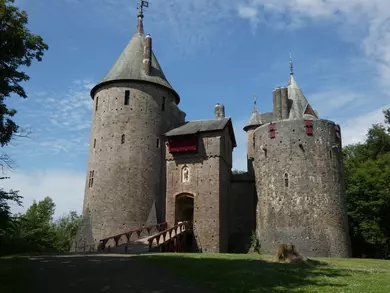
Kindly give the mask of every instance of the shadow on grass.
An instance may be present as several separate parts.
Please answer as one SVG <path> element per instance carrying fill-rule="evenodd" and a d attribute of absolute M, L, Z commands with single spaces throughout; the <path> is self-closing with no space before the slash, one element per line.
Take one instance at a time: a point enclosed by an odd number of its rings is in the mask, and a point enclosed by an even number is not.
<path fill-rule="evenodd" d="M 314 262 L 303 264 L 276 263 L 254 258 L 250 259 L 229 257 L 206 257 L 178 255 L 157 255 L 136 256 L 136 258 L 165 269 L 175 274 L 199 283 L 208 287 L 216 292 L 243 292 L 308 292 L 307 290 L 318 292 L 330 292 L 343 291 L 348 284 L 348 279 L 349 273 L 340 269 L 330 267 L 326 264 L 318 262 Z"/>
<path fill-rule="evenodd" d="M 165 271 L 155 266 L 138 261 L 135 257 L 127 255 L 102 254 L 93 254 L 83 255 L 67 254 L 65 255 L 37 255 L 29 257 L 25 256 L 13 256 L 0 258 L 0 293 L 13 293 L 25 292 L 34 293 L 63 293 L 114 292 L 118 293 L 139 292 L 180 293 L 184 292 L 193 293 L 205 292 L 203 289 Z"/>

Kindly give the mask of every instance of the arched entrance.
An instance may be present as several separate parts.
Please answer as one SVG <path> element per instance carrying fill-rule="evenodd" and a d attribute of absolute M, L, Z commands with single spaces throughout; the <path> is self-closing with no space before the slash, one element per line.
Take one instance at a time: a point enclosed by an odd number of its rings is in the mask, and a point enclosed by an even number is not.
<path fill-rule="evenodd" d="M 192 222 L 193 221 L 194 209 L 194 197 L 190 194 L 181 194 L 177 196 L 176 195 L 175 204 L 175 223 L 177 223 L 181 221 L 188 221 Z"/>

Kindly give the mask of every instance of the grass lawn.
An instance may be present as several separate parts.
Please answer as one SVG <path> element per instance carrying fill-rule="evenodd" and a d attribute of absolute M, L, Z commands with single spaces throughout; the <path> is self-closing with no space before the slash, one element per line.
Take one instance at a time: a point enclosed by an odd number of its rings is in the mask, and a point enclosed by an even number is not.
<path fill-rule="evenodd" d="M 175 274 L 204 285 L 216 292 L 226 293 L 273 292 L 319 292 L 324 293 L 328 292 L 379 293 L 390 293 L 390 261 L 365 259 L 338 259 L 314 258 L 328 264 L 324 265 L 288 264 L 273 263 L 271 257 L 252 255 L 208 254 L 154 254 L 139 256 L 137 258 L 148 263 L 161 267 Z"/>

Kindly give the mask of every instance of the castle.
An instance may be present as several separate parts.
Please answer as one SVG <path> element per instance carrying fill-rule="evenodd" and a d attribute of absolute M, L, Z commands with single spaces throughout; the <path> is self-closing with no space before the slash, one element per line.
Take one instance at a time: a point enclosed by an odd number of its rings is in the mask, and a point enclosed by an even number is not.
<path fill-rule="evenodd" d="M 95 245 L 103 238 L 145 225 L 166 222 L 171 226 L 181 221 L 191 221 L 195 227 L 204 252 L 244 252 L 248 250 L 251 235 L 255 231 L 264 253 L 274 253 L 276 244 L 293 242 L 304 255 L 313 256 L 349 257 L 351 254 L 344 187 L 340 126 L 331 121 L 322 119 L 309 103 L 297 83 L 292 69 L 288 86 L 275 89 L 273 93 L 273 112 L 260 113 L 255 105 L 249 121 L 244 130 L 247 134 L 247 150 L 248 171 L 243 174 L 232 174 L 232 152 L 236 142 L 231 119 L 226 117 L 224 106 L 217 104 L 215 108 L 215 117 L 209 120 L 185 121 L 186 114 L 179 108 L 180 97 L 168 81 L 153 51 L 151 35 L 144 35 L 143 22 L 143 0 L 139 9 L 136 32 L 105 78 L 90 91 L 94 106 L 83 211 L 83 222 L 76 238 Z"/>

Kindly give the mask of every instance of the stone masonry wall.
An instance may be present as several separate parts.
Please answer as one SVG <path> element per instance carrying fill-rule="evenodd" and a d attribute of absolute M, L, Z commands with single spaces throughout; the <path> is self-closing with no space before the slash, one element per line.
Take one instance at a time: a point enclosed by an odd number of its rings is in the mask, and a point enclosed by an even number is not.
<path fill-rule="evenodd" d="M 230 220 L 229 247 L 229 252 L 236 253 L 247 253 L 250 247 L 250 240 L 252 233 L 256 227 L 256 213 L 255 211 L 257 203 L 257 197 L 255 190 L 254 177 L 247 173 L 243 174 L 233 174 L 231 185 L 231 195 L 229 204 L 230 208 L 229 216 Z"/>
<path fill-rule="evenodd" d="M 185 114 L 179 110 L 175 102 L 175 97 L 170 90 L 155 84 L 132 82 L 117 82 L 119 83 L 102 86 L 95 94 L 90 143 L 88 167 L 83 212 L 84 218 L 88 219 L 91 231 L 83 232 L 91 235 L 95 243 L 101 239 L 141 226 L 148 222 L 159 222 L 164 219 L 165 183 L 162 177 L 165 171 L 164 160 L 165 151 L 162 134 L 177 126 L 179 122 L 183 122 Z M 129 104 L 125 105 L 126 90 L 130 91 Z M 93 185 L 90 187 L 91 177 L 93 177 Z M 79 240 L 84 236 L 78 235 Z"/>
<path fill-rule="evenodd" d="M 226 170 L 229 163 L 226 159 L 221 157 L 221 152 L 222 144 L 225 144 L 226 150 L 229 146 L 226 137 L 222 139 L 228 132 L 213 132 L 211 133 L 202 133 L 199 137 L 199 149 L 198 153 L 180 154 L 173 155 L 169 153 L 168 146 L 166 152 L 167 186 L 166 209 L 166 219 L 170 225 L 175 225 L 175 203 L 178 195 L 188 194 L 194 197 L 194 211 L 193 220 L 197 234 L 198 245 L 202 248 L 203 252 L 227 252 L 227 239 L 228 223 L 226 219 L 227 215 L 227 205 L 230 177 Z M 189 168 L 189 182 L 182 182 L 182 171 L 184 167 Z"/>
<path fill-rule="evenodd" d="M 275 122 L 276 128 L 276 137 L 272 139 L 269 136 L 268 125 L 261 126 L 255 132 L 255 147 L 256 153 L 254 162 L 256 178 L 256 188 L 259 197 L 257 219 L 257 231 L 264 253 L 274 253 L 278 243 L 294 243 L 300 252 L 307 256 L 340 257 L 347 257 L 351 255 L 343 177 L 341 142 L 336 140 L 334 122 L 326 120 L 313 120 L 313 136 L 308 136 L 305 131 L 304 120 L 283 120 Z"/>

